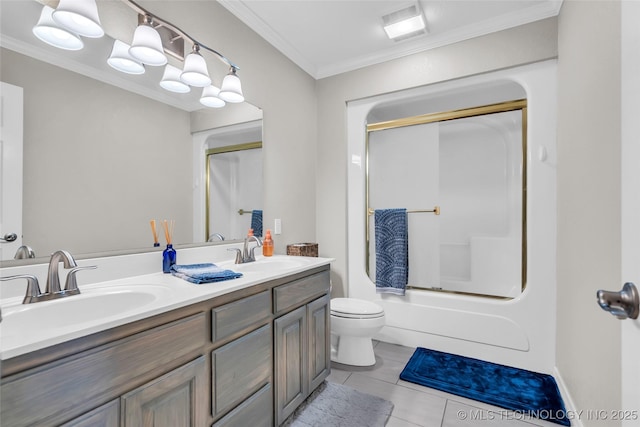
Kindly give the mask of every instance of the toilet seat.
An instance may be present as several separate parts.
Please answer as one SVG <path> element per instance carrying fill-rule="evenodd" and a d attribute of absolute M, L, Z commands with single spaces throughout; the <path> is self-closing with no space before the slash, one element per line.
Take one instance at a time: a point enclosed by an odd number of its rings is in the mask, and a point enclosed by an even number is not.
<path fill-rule="evenodd" d="M 331 315 L 334 316 L 343 318 L 364 319 L 379 318 L 384 316 L 384 310 L 378 305 L 369 301 L 351 298 L 335 298 L 331 300 Z"/>

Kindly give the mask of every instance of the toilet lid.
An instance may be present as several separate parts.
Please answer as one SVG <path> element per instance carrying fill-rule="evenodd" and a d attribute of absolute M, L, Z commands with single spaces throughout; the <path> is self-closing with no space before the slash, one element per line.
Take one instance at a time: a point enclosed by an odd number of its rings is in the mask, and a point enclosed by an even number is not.
<path fill-rule="evenodd" d="M 383 308 L 376 304 L 369 301 L 351 298 L 335 298 L 331 300 L 331 314 L 338 317 L 359 318 L 372 318 L 381 317 L 385 314 Z"/>

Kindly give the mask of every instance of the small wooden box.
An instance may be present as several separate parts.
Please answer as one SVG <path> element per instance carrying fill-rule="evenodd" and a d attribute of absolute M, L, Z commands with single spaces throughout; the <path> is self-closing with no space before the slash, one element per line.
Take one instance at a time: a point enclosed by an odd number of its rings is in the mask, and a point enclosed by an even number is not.
<path fill-rule="evenodd" d="M 300 256 L 318 257 L 318 243 L 297 243 L 295 244 L 291 244 L 287 245 L 287 255 Z"/>

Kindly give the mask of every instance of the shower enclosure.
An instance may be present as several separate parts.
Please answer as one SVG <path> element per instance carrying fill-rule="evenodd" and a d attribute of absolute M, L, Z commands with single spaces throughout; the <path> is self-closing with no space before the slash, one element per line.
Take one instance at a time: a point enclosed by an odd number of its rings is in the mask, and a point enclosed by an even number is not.
<path fill-rule="evenodd" d="M 375 284 L 375 239 L 373 210 L 378 209 L 407 208 L 409 259 L 409 287 L 497 297 L 513 298 L 519 295 L 526 285 L 526 148 L 527 102 L 523 99 L 445 112 L 439 112 L 369 124 L 367 128 L 366 157 L 366 224 L 367 272 Z"/>

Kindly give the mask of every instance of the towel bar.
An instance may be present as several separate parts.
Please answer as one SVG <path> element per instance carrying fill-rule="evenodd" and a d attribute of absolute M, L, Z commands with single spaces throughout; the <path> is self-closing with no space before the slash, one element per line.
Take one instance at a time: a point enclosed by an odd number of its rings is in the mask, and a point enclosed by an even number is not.
<path fill-rule="evenodd" d="M 238 212 L 239 215 L 242 215 L 246 213 L 248 214 L 253 213 L 253 210 L 249 210 L 239 209 Z"/>
<path fill-rule="evenodd" d="M 436 215 L 440 215 L 440 207 L 436 205 L 433 209 L 429 210 L 407 210 L 407 213 L 433 213 Z M 373 215 L 375 210 L 373 208 L 369 208 L 368 211 L 368 215 Z"/>

